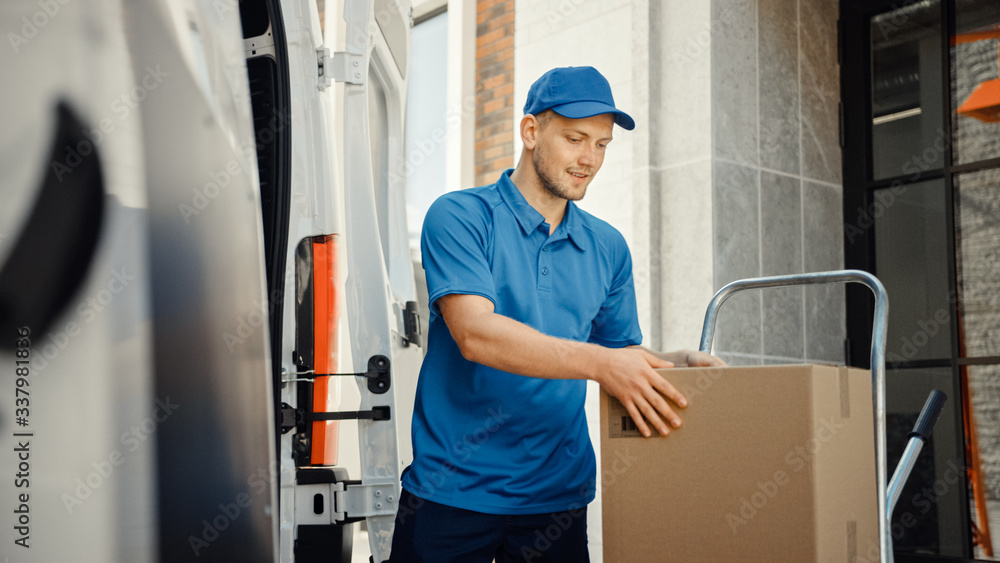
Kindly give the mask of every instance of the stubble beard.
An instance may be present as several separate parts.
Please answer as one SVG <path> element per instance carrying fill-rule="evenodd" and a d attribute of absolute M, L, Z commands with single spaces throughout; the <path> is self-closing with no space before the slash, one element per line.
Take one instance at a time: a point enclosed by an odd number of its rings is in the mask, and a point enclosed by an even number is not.
<path fill-rule="evenodd" d="M 571 201 L 578 201 L 582 199 L 586 192 L 586 186 L 584 186 L 582 191 L 578 194 L 570 191 L 566 189 L 553 179 L 544 168 L 543 148 L 539 144 L 533 152 L 532 157 L 532 164 L 543 188 L 553 196 Z"/>

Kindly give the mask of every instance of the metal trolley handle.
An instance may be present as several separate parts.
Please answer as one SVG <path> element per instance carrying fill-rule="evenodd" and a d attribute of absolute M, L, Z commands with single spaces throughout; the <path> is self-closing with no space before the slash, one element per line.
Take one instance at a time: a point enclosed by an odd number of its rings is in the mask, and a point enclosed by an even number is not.
<path fill-rule="evenodd" d="M 877 478 L 880 558 L 883 563 L 893 563 L 891 529 L 891 512 L 888 508 L 887 483 L 885 380 L 885 353 L 888 310 L 888 298 L 884 286 L 873 274 L 859 270 L 834 271 L 756 278 L 735 281 L 726 285 L 715 294 L 707 309 L 700 344 L 701 352 L 711 353 L 718 309 L 733 294 L 742 290 L 827 283 L 859 283 L 868 287 L 875 295 L 875 303 L 870 364 L 872 373 L 873 403 L 876 439 L 875 444 Z"/>

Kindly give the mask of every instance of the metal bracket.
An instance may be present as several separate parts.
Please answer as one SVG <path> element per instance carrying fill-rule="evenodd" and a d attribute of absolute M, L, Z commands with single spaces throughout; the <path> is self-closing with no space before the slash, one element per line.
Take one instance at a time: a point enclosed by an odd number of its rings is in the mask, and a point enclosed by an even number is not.
<path fill-rule="evenodd" d="M 294 489 L 295 495 L 295 525 L 327 525 L 344 521 L 346 517 L 342 510 L 343 502 L 337 503 L 337 495 L 343 495 L 344 483 L 337 483 L 297 484 Z"/>
<path fill-rule="evenodd" d="M 349 518 L 363 518 L 371 516 L 391 516 L 396 513 L 398 501 L 394 483 L 369 484 L 348 484 L 344 492 L 335 494 L 336 508 L 337 513 L 343 513 Z"/>
<path fill-rule="evenodd" d="M 308 413 L 303 416 L 306 422 L 320 421 L 341 420 L 366 419 L 377 421 L 391 420 L 390 406 L 375 406 L 372 410 L 360 411 L 348 411 Z"/>
<path fill-rule="evenodd" d="M 412 343 L 419 347 L 423 347 L 423 340 L 421 330 L 419 304 L 415 301 L 407 301 L 403 312 L 405 332 L 405 338 L 407 345 Z"/>
<path fill-rule="evenodd" d="M 369 516 L 391 516 L 396 513 L 398 501 L 394 485 L 390 483 L 366 484 L 337 482 L 316 484 L 300 485 L 295 486 L 296 504 L 296 525 L 309 525 L 344 524 L 359 521 Z"/>
<path fill-rule="evenodd" d="M 267 56 L 276 57 L 276 51 L 273 37 L 269 31 L 263 35 L 244 39 L 243 42 L 244 53 L 246 58 L 250 58 L 267 55 Z"/>
<path fill-rule="evenodd" d="M 296 372 L 292 374 L 300 377 L 292 379 L 282 379 L 282 384 L 294 381 L 312 381 L 317 377 L 342 376 L 367 377 L 369 391 L 374 394 L 385 394 L 391 386 L 391 363 L 388 357 L 381 355 L 375 355 L 370 358 L 368 364 L 368 371 L 361 373 L 316 373 L 311 370 Z M 282 375 L 288 375 L 284 370 Z"/>
<path fill-rule="evenodd" d="M 281 404 L 281 410 L 279 414 L 281 422 L 281 433 L 284 434 L 297 427 L 298 423 L 302 420 L 303 413 L 302 409 L 295 409 L 283 401 Z"/>
<path fill-rule="evenodd" d="M 318 77 L 318 86 L 320 90 L 328 88 L 332 81 L 359 85 L 364 83 L 365 74 L 363 70 L 364 56 L 346 52 L 336 52 L 331 55 L 330 49 L 326 47 L 319 47 L 317 51 Z"/>
<path fill-rule="evenodd" d="M 381 355 L 375 355 L 370 358 L 368 362 L 368 370 L 365 374 L 367 381 L 367 387 L 369 391 L 374 394 L 384 394 L 391 388 L 391 363 L 388 357 Z"/>
<path fill-rule="evenodd" d="M 307 413 L 303 408 L 296 409 L 283 402 L 280 414 L 281 420 L 281 430 L 283 434 L 305 423 L 319 421 L 344 420 L 358 420 L 365 419 L 375 421 L 384 421 L 391 420 L 391 410 L 389 406 L 374 406 L 372 410 L 356 411 L 346 411 Z"/>

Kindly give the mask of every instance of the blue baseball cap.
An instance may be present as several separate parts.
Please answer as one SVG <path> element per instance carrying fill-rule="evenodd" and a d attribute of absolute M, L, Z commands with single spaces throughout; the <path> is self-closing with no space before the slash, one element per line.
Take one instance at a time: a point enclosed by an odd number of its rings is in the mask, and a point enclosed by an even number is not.
<path fill-rule="evenodd" d="M 537 115 L 546 110 L 551 109 L 562 116 L 573 119 L 584 118 L 607 113 L 614 114 L 615 123 L 627 130 L 632 130 L 635 126 L 634 120 L 627 114 L 615 107 L 610 85 L 603 75 L 592 66 L 565 67 L 549 70 L 533 83 L 529 90 L 524 110 L 525 114 Z"/>

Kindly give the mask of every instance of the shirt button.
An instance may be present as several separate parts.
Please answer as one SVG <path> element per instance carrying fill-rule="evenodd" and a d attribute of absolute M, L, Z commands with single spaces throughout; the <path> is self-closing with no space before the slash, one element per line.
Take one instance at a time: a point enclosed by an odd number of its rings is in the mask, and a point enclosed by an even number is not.
<path fill-rule="evenodd" d="M 543 247 L 543 252 L 548 252 L 549 250 L 548 246 L 544 246 L 546 247 Z"/>
<path fill-rule="evenodd" d="M 547 275 L 548 274 L 548 270 L 547 268 L 543 268 L 541 272 L 543 275 Z"/>

